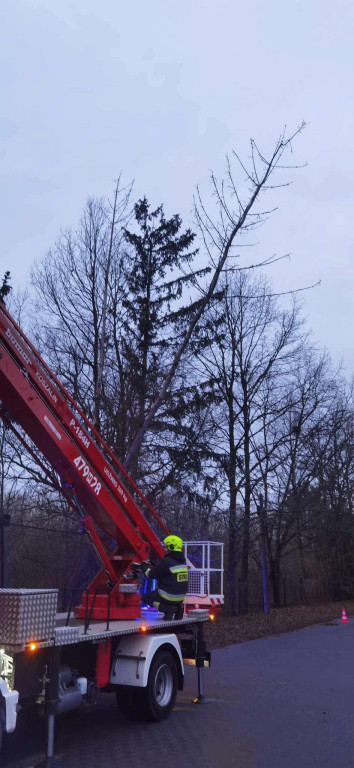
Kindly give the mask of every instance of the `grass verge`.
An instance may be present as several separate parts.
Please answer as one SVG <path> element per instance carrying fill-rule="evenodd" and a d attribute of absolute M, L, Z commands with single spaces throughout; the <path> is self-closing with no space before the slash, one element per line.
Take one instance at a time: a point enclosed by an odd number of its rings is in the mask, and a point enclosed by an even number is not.
<path fill-rule="evenodd" d="M 314 624 L 325 623 L 341 620 L 342 609 L 346 610 L 347 617 L 354 616 L 354 600 L 316 605 L 304 605 L 271 609 L 268 615 L 260 612 L 249 614 L 245 616 L 225 617 L 219 614 L 214 623 L 209 623 L 205 629 L 205 636 L 209 650 L 229 645 L 300 629 Z"/>

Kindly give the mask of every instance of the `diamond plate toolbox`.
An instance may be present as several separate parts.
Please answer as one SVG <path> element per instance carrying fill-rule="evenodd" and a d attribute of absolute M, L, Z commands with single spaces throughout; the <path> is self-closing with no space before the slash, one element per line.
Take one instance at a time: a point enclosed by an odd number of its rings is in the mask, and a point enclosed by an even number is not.
<path fill-rule="evenodd" d="M 31 641 L 39 641 L 54 637 L 55 618 L 57 609 L 58 590 L 30 589 L 0 589 L 0 644 L 20 645 Z"/>

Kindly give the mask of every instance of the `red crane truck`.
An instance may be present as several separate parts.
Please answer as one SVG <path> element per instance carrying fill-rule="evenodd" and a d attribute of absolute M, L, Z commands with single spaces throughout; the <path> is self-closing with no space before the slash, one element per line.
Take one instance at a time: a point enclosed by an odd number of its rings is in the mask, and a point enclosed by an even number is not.
<path fill-rule="evenodd" d="M 51 589 L 0 589 L 0 748 L 3 734 L 15 731 L 18 711 L 26 707 L 38 707 L 48 722 L 45 765 L 52 765 L 54 758 L 54 727 L 57 714 L 95 703 L 99 691 L 111 691 L 116 694 L 118 706 L 128 717 L 156 720 L 164 719 L 173 707 L 177 691 L 183 688 L 184 662 L 195 665 L 198 672 L 198 700 L 203 698 L 202 670 L 211 661 L 203 637 L 203 623 L 209 619 L 209 610 L 192 608 L 180 621 L 166 621 L 157 613 L 147 612 L 142 616 L 137 565 L 149 559 L 164 556 L 161 541 L 169 531 L 85 415 L 48 367 L 40 355 L 4 307 L 0 305 L 0 415 L 61 493 L 78 516 L 98 558 L 100 570 L 84 592 L 78 605 L 64 614 L 57 614 L 58 591 Z M 107 537 L 118 544 L 111 551 L 106 543 Z M 33 447 L 33 444 L 49 463 L 52 473 Z M 30 446 L 24 434 L 32 441 Z"/>

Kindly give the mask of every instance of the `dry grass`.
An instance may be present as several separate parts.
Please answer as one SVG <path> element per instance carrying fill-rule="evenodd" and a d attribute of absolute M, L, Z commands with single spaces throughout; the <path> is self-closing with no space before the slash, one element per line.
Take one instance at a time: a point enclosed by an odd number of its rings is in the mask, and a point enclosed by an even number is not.
<path fill-rule="evenodd" d="M 342 610 L 344 608 L 348 617 L 354 616 L 354 600 L 309 606 L 308 605 L 271 609 L 269 615 L 259 612 L 230 618 L 218 615 L 214 623 L 208 624 L 205 629 L 205 637 L 209 649 L 214 649 L 237 643 L 296 630 L 314 624 L 327 623 L 337 620 L 341 620 Z"/>

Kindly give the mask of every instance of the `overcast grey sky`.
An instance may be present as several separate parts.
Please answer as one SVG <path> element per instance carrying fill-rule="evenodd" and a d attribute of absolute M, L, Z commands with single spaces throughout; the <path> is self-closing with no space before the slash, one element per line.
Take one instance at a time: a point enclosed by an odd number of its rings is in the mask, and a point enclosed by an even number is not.
<path fill-rule="evenodd" d="M 206 190 L 209 168 L 221 174 L 225 153 L 233 148 L 247 158 L 249 137 L 254 137 L 265 151 L 271 147 L 285 123 L 293 130 L 304 119 L 310 124 L 296 142 L 294 160 L 309 166 L 289 174 L 295 184 L 278 194 L 279 211 L 259 234 L 258 257 L 291 252 L 293 258 L 268 272 L 277 290 L 287 290 L 322 280 L 321 287 L 307 293 L 305 309 L 316 340 L 327 347 L 336 362 L 342 357 L 350 376 L 353 372 L 353 244 L 352 193 L 354 125 L 353 73 L 354 5 L 350 0 L 249 0 L 245 3 L 228 0 L 140 0 L 128 3 L 111 0 L 9 0 L 0 6 L 2 95 L 0 102 L 1 122 L 1 233 L 0 270 L 11 269 L 14 287 L 24 289 L 29 282 L 29 268 L 54 242 L 61 227 L 76 225 L 88 195 L 110 195 L 115 177 L 122 171 L 125 182 L 135 179 L 135 196 L 146 194 L 153 205 L 164 202 L 167 215 L 180 211 L 186 225 L 191 224 L 192 197 L 196 182 Z"/>

